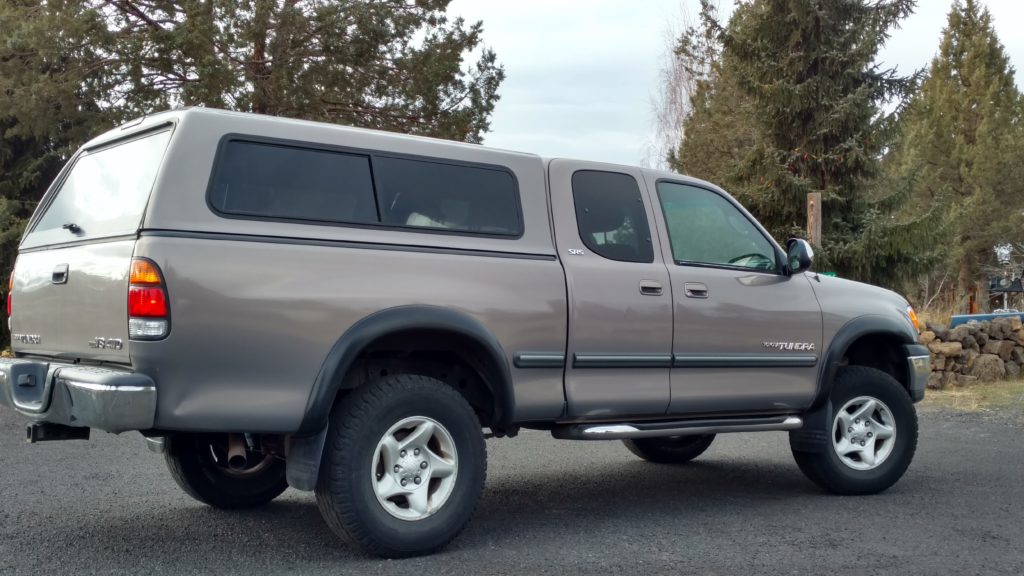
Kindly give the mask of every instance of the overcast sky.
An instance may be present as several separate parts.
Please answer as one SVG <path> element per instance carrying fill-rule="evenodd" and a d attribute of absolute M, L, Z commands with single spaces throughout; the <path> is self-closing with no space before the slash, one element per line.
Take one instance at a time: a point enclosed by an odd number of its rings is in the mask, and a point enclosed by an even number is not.
<path fill-rule="evenodd" d="M 652 99 L 657 91 L 659 70 L 664 59 L 670 25 L 680 29 L 684 13 L 696 14 L 697 0 L 453 0 L 449 11 L 470 21 L 483 20 L 485 43 L 495 50 L 508 75 L 500 90 L 501 99 L 497 104 L 485 145 L 552 156 L 637 164 L 645 158 L 654 133 Z M 935 54 L 951 2 L 947 0 L 918 0 L 917 10 L 892 37 L 879 60 L 907 73 L 926 66 Z M 1024 35 L 1019 32 L 1024 19 L 1024 0 L 990 0 L 986 3 L 993 15 L 995 27 L 1016 69 L 1024 65 Z M 723 0 L 719 3 L 726 12 L 732 2 Z"/>

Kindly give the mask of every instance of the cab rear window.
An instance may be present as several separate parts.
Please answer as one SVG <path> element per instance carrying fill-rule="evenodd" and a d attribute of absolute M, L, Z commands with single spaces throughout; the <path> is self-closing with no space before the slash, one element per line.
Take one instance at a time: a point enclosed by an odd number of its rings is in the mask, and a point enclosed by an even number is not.
<path fill-rule="evenodd" d="M 28 247 L 134 234 L 138 229 L 171 133 L 170 129 L 86 152 L 78 157 L 40 218 L 25 239 L 23 246 Z"/>

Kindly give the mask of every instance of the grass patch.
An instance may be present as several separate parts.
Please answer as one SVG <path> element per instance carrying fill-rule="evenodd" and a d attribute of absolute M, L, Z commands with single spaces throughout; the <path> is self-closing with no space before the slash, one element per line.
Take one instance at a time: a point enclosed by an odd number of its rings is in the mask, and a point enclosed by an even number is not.
<path fill-rule="evenodd" d="M 1010 408 L 1024 408 L 1024 379 L 979 384 L 963 388 L 951 388 L 944 390 L 927 390 L 921 405 L 927 407 L 944 408 L 970 412 L 989 411 Z"/>

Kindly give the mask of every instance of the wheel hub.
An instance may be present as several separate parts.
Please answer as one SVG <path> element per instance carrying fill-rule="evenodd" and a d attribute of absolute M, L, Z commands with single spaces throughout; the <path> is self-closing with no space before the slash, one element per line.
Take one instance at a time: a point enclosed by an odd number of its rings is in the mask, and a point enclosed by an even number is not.
<path fill-rule="evenodd" d="M 832 432 L 833 447 L 843 464 L 852 469 L 862 471 L 874 469 L 886 461 L 892 452 L 896 437 L 895 420 L 889 408 L 880 400 L 865 395 L 848 401 L 836 413 Z"/>
<path fill-rule="evenodd" d="M 404 520 L 420 520 L 437 512 L 445 503 L 452 493 L 457 471 L 457 454 L 452 436 L 439 422 L 426 417 L 409 417 L 391 426 L 378 443 L 373 460 L 373 478 L 375 492 L 379 503 L 391 515 Z"/>

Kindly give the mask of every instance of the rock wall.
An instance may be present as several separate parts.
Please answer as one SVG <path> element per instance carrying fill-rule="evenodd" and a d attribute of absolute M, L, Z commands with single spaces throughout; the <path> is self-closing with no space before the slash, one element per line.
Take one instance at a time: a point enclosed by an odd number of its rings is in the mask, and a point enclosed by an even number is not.
<path fill-rule="evenodd" d="M 977 382 L 990 382 L 1006 378 L 1018 378 L 1024 366 L 1024 326 L 1020 317 L 1010 317 L 978 322 L 974 321 L 948 330 L 945 326 L 928 323 L 920 338 L 921 343 L 927 346 L 931 353 L 932 372 L 928 382 L 928 388 L 940 389 L 952 386 L 967 386 Z"/>

